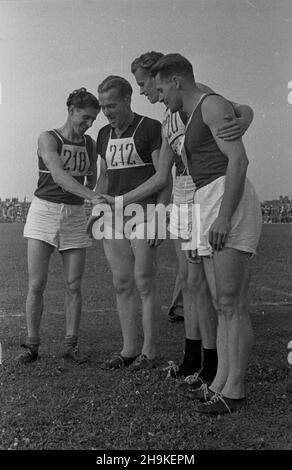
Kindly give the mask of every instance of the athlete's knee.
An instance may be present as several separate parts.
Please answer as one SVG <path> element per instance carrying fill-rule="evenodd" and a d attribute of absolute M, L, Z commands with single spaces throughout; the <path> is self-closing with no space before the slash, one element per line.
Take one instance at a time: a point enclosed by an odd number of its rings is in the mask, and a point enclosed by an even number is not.
<path fill-rule="evenodd" d="M 229 293 L 225 292 L 224 294 L 218 295 L 217 303 L 218 305 L 218 311 L 226 317 L 228 318 L 244 314 L 246 305 L 246 299 L 241 299 L 239 293 L 235 291 Z"/>
<path fill-rule="evenodd" d="M 40 295 L 43 294 L 44 291 L 46 286 L 46 280 L 40 279 L 33 279 L 29 281 L 29 287 L 28 289 L 30 294 L 36 295 Z"/>
<path fill-rule="evenodd" d="M 192 292 L 196 294 L 196 296 L 202 295 L 203 296 L 210 295 L 209 293 L 209 289 L 208 284 L 203 272 L 197 271 L 199 272 L 193 273 L 189 273 L 187 280 L 188 289 Z"/>
<path fill-rule="evenodd" d="M 134 281 L 132 277 L 128 277 L 114 276 L 113 279 L 113 284 L 115 291 L 116 295 L 130 295 L 133 293 L 134 289 Z"/>
<path fill-rule="evenodd" d="M 81 277 L 77 277 L 79 278 L 70 279 L 66 281 L 66 288 L 67 294 L 69 294 L 71 296 L 80 296 L 81 294 L 81 281 L 82 281 Z"/>
<path fill-rule="evenodd" d="M 135 280 L 137 288 L 141 296 L 142 297 L 146 297 L 152 294 L 154 290 L 154 280 L 152 274 L 140 273 L 136 273 L 135 276 Z"/>
<path fill-rule="evenodd" d="M 180 286 L 182 290 L 182 291 L 186 291 L 188 288 L 188 278 L 187 271 L 183 270 L 179 270 L 178 273 L 178 277 Z"/>

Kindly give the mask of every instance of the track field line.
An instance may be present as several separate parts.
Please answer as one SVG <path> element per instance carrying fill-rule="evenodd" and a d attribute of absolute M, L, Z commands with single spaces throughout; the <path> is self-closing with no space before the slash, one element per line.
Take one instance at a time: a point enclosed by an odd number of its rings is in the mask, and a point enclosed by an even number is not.
<path fill-rule="evenodd" d="M 258 285 L 254 285 L 254 286 L 256 289 L 261 290 L 268 291 L 273 293 L 282 295 L 292 297 L 292 292 L 288 292 L 272 288 L 265 286 Z M 177 268 L 169 266 L 161 265 L 158 267 L 163 270 L 164 269 L 168 271 L 177 272 Z"/>
<path fill-rule="evenodd" d="M 292 302 L 256 302 L 254 303 L 250 303 L 249 305 L 250 307 L 271 306 L 292 306 Z M 108 311 L 115 312 L 116 312 L 116 310 L 111 308 L 106 308 L 102 309 L 89 309 L 91 310 L 86 309 L 85 308 L 84 313 L 104 313 Z M 0 319 L 2 318 L 25 317 L 25 313 L 19 314 L 12 314 L 9 313 L 0 315 Z M 51 315 L 64 315 L 64 311 L 59 311 L 55 312 L 51 312 L 47 314 Z M 168 310 L 169 306 L 164 305 L 160 308 L 163 310 Z"/>
<path fill-rule="evenodd" d="M 272 288 L 271 288 L 264 286 L 259 286 L 255 285 L 255 288 L 261 290 L 270 291 L 268 292 L 273 292 L 273 293 L 282 295 L 292 297 L 292 293 L 290 291 L 290 293 L 280 290 Z"/>

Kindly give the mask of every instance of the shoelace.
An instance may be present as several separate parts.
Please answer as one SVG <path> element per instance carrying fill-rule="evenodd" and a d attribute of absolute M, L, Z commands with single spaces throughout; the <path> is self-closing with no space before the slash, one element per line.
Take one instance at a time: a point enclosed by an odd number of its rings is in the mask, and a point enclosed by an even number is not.
<path fill-rule="evenodd" d="M 134 363 L 136 364 L 134 365 L 140 365 L 142 361 L 146 360 L 147 361 L 149 362 L 149 360 L 146 355 L 142 354 L 139 356 L 138 356 Z"/>
<path fill-rule="evenodd" d="M 188 376 L 184 379 L 184 381 L 191 385 L 192 384 L 198 381 L 199 380 L 203 383 L 202 379 L 199 376 L 200 372 L 197 372 L 193 374 Z"/>
<path fill-rule="evenodd" d="M 73 345 L 72 343 L 72 345 L 68 347 L 68 351 L 69 350 L 71 349 L 75 355 L 76 354 L 78 353 L 78 345 Z"/>
<path fill-rule="evenodd" d="M 230 414 L 232 413 L 231 410 L 224 399 L 221 393 L 215 392 L 215 393 L 212 398 L 203 405 L 208 406 L 209 406 L 218 402 L 221 401 L 227 409 Z"/>
<path fill-rule="evenodd" d="M 208 387 L 206 383 L 203 383 L 200 387 L 199 389 L 202 390 L 204 398 L 205 403 L 206 402 L 208 397 L 208 391 L 209 393 Z"/>
<path fill-rule="evenodd" d="M 179 367 L 173 362 L 175 361 L 168 361 L 168 366 L 162 370 L 167 371 L 167 377 L 165 378 L 171 378 L 171 373 L 172 371 L 175 375 L 179 370 Z"/>

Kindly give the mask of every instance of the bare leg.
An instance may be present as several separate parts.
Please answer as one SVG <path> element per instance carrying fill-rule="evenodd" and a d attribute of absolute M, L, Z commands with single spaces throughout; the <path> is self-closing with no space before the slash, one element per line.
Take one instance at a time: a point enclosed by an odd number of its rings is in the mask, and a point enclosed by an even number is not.
<path fill-rule="evenodd" d="M 202 345 L 204 351 L 203 368 L 200 375 L 200 379 L 195 379 L 191 386 L 195 388 L 201 384 L 203 380 L 208 381 L 212 380 L 217 368 L 216 338 L 217 322 L 216 312 L 213 306 L 211 297 L 204 269 L 203 263 L 189 263 L 181 246 L 181 241 L 176 241 L 177 250 L 177 254 L 180 265 L 179 273 L 183 276 L 181 281 L 185 310 L 185 330 L 186 338 L 184 362 L 175 373 L 179 373 L 184 369 L 188 375 L 198 372 L 202 368 L 201 353 Z"/>
<path fill-rule="evenodd" d="M 216 334 L 217 332 L 217 316 L 213 304 L 204 268 L 203 262 L 198 263 L 188 263 L 187 291 L 185 313 L 186 338 L 193 338 L 192 343 L 186 340 L 186 346 L 189 342 L 191 348 L 196 348 L 197 351 L 192 353 L 193 359 L 193 365 L 197 364 L 193 371 L 196 372 L 200 371 L 199 376 L 194 373 L 189 387 L 182 385 L 181 390 L 188 389 L 187 393 L 191 393 L 204 382 L 211 382 L 216 374 L 217 368 Z M 200 343 L 203 351 L 203 360 L 198 364 L 199 354 L 198 348 Z M 199 337 L 201 340 L 199 344 Z"/>
<path fill-rule="evenodd" d="M 253 342 L 253 332 L 247 306 L 247 298 L 250 275 L 250 255 L 230 248 L 226 248 L 221 251 L 214 254 L 214 262 L 216 281 L 219 308 L 220 314 L 219 319 L 219 326 L 224 345 L 219 353 L 224 357 L 224 363 L 227 364 L 228 373 L 223 384 L 222 376 L 220 385 L 217 376 L 211 387 L 215 392 L 217 385 L 223 395 L 229 398 L 239 399 L 245 397 L 244 378 L 249 357 Z M 220 316 L 222 316 L 222 321 L 220 321 Z"/>
<path fill-rule="evenodd" d="M 183 298 L 181 284 L 181 277 L 182 277 L 179 272 L 178 272 L 176 276 L 174 289 L 173 290 L 172 299 L 171 304 L 168 310 L 169 319 L 170 321 L 175 322 L 183 320 L 184 315 L 184 311 Z M 176 244 L 174 239 L 175 250 L 176 249 L 177 250 Z"/>
<path fill-rule="evenodd" d="M 135 261 L 130 242 L 128 239 L 117 240 L 104 239 L 104 248 L 105 254 L 111 268 L 113 276 L 113 282 L 116 295 L 117 307 L 122 331 L 123 341 L 123 347 L 121 353 L 122 357 L 133 357 L 138 354 L 138 309 L 137 298 L 134 287 L 134 265 Z"/>
<path fill-rule="evenodd" d="M 39 240 L 29 238 L 27 252 L 29 281 L 28 292 L 26 302 L 26 312 L 27 336 L 25 344 L 20 345 L 25 349 L 22 352 L 15 360 L 20 364 L 24 364 L 34 362 L 38 357 L 38 352 L 40 340 L 40 326 L 43 309 L 43 294 L 47 280 L 49 263 L 50 257 L 54 249 L 51 245 Z"/>
<path fill-rule="evenodd" d="M 82 302 L 81 287 L 82 277 L 84 272 L 86 255 L 86 249 L 84 248 L 77 249 L 65 250 L 61 252 L 66 286 L 65 303 L 66 325 L 66 336 L 70 336 L 77 337 L 80 323 Z"/>
<path fill-rule="evenodd" d="M 187 260 L 184 252 L 181 248 L 182 240 L 174 240 L 175 247 L 178 261 L 178 267 L 179 269 L 178 274 L 180 277 L 180 281 L 183 298 L 184 309 L 185 327 L 186 338 L 194 340 L 201 340 L 201 335 L 199 325 L 198 313 L 196 307 L 195 294 L 196 296 L 195 290 L 191 284 L 193 280 L 192 278 L 194 277 L 193 272 L 196 273 L 196 267 L 199 271 L 201 268 L 198 264 L 193 268 L 191 264 Z"/>
<path fill-rule="evenodd" d="M 157 315 L 157 302 L 155 290 L 156 264 L 156 247 L 149 247 L 147 240 L 135 239 L 131 241 L 132 248 L 135 256 L 135 264 L 134 273 L 136 284 L 142 300 L 142 317 L 144 340 L 142 350 L 142 354 L 146 355 L 148 359 L 154 359 L 157 353 L 157 334 L 159 317 Z"/>
<path fill-rule="evenodd" d="M 48 271 L 50 258 L 53 251 L 54 247 L 42 241 L 35 239 L 28 239 L 28 246 L 27 251 L 29 283 L 28 292 L 26 302 L 26 317 L 28 338 L 38 338 L 39 334 L 41 318 L 43 310 L 43 293 L 45 289 L 47 281 Z"/>
<path fill-rule="evenodd" d="M 212 302 L 212 299 L 205 272 L 203 262 L 198 264 L 194 263 L 194 264 L 189 263 L 188 276 L 188 287 L 191 292 L 192 304 L 194 305 L 193 312 L 195 311 L 197 315 L 200 334 L 202 341 L 203 348 L 210 349 L 216 349 L 217 315 Z"/>
<path fill-rule="evenodd" d="M 226 382 L 228 374 L 228 367 L 227 344 L 227 336 L 226 323 L 225 318 L 218 306 L 217 296 L 217 292 L 215 278 L 214 258 L 204 257 L 203 258 L 204 267 L 210 290 L 212 297 L 213 303 L 216 307 L 218 319 L 217 334 L 217 338 L 216 342 L 217 346 L 218 362 L 217 372 L 213 382 L 210 387 L 211 391 L 221 392 Z"/>

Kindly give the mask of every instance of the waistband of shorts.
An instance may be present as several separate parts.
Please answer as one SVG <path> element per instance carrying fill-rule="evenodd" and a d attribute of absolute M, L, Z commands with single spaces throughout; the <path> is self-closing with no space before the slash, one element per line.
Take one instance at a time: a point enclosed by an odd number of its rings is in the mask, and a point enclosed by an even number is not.
<path fill-rule="evenodd" d="M 189 175 L 182 175 L 177 177 L 176 177 L 174 181 L 174 188 L 178 187 L 179 188 L 187 188 L 187 189 L 195 191 L 196 187 L 196 186 L 192 179 Z"/>
<path fill-rule="evenodd" d="M 51 206 L 52 207 L 58 208 L 62 207 L 66 207 L 74 209 L 75 208 L 83 208 L 84 206 L 84 204 L 78 205 L 80 204 L 75 204 L 62 203 L 58 203 L 46 200 L 47 199 L 40 198 L 36 196 L 35 195 L 32 201 L 35 199 L 36 200 L 47 204 Z"/>

